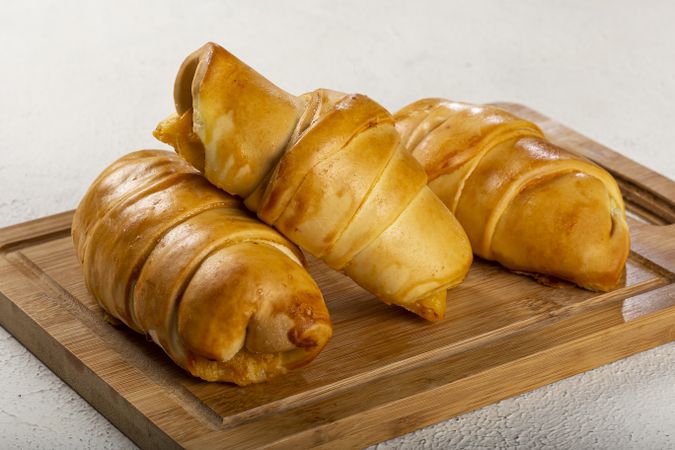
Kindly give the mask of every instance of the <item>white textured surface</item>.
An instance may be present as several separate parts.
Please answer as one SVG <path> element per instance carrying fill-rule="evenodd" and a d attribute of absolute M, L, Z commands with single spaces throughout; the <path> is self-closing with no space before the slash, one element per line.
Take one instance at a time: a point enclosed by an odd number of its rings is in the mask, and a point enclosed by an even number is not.
<path fill-rule="evenodd" d="M 364 92 L 393 109 L 422 96 L 442 96 L 479 102 L 501 100 L 525 103 L 648 166 L 675 178 L 673 155 L 675 104 L 675 3 L 667 1 L 478 2 L 341 2 L 140 2 L 129 0 L 104 3 L 84 2 L 5 0 L 0 6 L 0 45 L 3 53 L 0 80 L 0 227 L 74 207 L 95 174 L 116 157 L 133 149 L 158 145 L 149 134 L 158 120 L 170 112 L 172 79 L 182 58 L 208 39 L 222 44 L 284 88 L 297 93 L 319 87 Z M 384 448 L 467 448 L 524 447 L 643 449 L 675 448 L 675 343 L 479 410 L 380 445 Z M 0 448 L 128 448 L 134 445 L 0 328 Z"/>

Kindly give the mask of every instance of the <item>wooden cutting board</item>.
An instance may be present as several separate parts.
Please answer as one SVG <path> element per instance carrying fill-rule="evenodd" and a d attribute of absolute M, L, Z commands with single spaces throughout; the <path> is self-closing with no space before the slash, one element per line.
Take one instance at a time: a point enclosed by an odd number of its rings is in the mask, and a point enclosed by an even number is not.
<path fill-rule="evenodd" d="M 449 292 L 446 319 L 431 325 L 399 308 L 387 306 L 317 260 L 310 260 L 310 270 L 322 289 L 334 321 L 334 339 L 311 365 L 265 384 L 245 387 L 203 382 L 188 376 L 146 338 L 124 329 L 116 329 L 102 320 L 102 313 L 85 288 L 69 235 L 72 211 L 0 230 L 0 323 L 55 372 L 142 448 L 280 447 L 293 448 L 323 447 L 328 448 L 360 447 L 400 435 L 499 400 L 593 368 L 675 339 L 675 183 L 523 106 L 502 103 L 505 108 L 539 123 L 554 142 L 604 165 L 619 181 L 629 208 L 632 246 L 624 283 L 610 293 L 594 293 L 570 286 L 548 287 L 484 261 L 476 260 L 465 283 Z"/>

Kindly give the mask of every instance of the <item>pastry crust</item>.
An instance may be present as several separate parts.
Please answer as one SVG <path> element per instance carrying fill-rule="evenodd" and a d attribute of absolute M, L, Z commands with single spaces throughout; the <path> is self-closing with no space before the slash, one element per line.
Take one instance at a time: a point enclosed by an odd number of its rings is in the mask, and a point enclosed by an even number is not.
<path fill-rule="evenodd" d="M 158 125 L 155 136 L 174 147 L 178 153 L 204 173 L 209 181 L 226 191 L 245 199 L 245 204 L 265 222 L 274 226 L 292 241 L 333 268 L 342 271 L 385 302 L 402 306 L 430 320 L 438 320 L 444 316 L 446 290 L 462 281 L 470 267 L 472 256 L 468 239 L 454 217 L 428 188 L 424 169 L 403 150 L 391 113 L 366 96 L 321 89 L 297 97 L 283 91 L 219 46 L 209 43 L 189 56 L 181 66 L 175 86 L 176 113 Z"/>
<path fill-rule="evenodd" d="M 495 260 L 512 270 L 544 274 L 567 280 L 588 289 L 603 291 L 609 290 L 620 281 L 629 251 L 630 244 L 623 200 L 616 181 L 602 168 L 549 142 L 535 124 L 490 105 L 475 105 L 433 98 L 416 101 L 395 114 L 396 126 L 402 137 L 404 145 L 426 170 L 431 188 L 456 216 L 466 231 L 476 254 L 487 259 Z"/>
<path fill-rule="evenodd" d="M 302 253 L 278 232 L 258 221 L 242 208 L 239 201 L 214 187 L 196 170 L 172 152 L 147 150 L 132 153 L 117 160 L 96 179 L 82 200 L 73 218 L 72 233 L 77 253 L 82 264 L 87 287 L 106 312 L 136 331 L 147 334 L 179 365 L 194 375 L 210 381 L 229 381 L 242 385 L 262 381 L 311 361 L 326 344 L 332 333 L 329 315 L 318 287 L 304 268 Z"/>

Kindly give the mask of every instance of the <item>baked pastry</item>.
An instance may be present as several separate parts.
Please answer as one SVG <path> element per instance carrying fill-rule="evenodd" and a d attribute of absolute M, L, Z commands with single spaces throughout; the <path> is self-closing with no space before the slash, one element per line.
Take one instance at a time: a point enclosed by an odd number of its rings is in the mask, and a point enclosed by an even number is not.
<path fill-rule="evenodd" d="M 321 89 L 296 97 L 281 90 L 221 47 L 209 43 L 190 55 L 182 65 L 176 79 L 174 93 L 176 112 L 157 127 L 155 137 L 173 146 L 179 154 L 205 174 L 207 179 L 224 190 L 245 199 L 245 204 L 265 222 L 274 226 L 292 241 L 333 268 L 341 271 L 385 302 L 401 306 L 429 320 L 437 320 L 444 315 L 447 289 L 461 282 L 470 267 L 472 255 L 467 237 L 453 216 L 426 185 L 427 179 L 423 168 L 402 149 L 391 114 L 368 97 Z"/>
<path fill-rule="evenodd" d="M 259 382 L 310 362 L 326 344 L 332 333 L 331 322 L 319 288 L 305 269 L 301 252 L 277 232 L 250 215 L 237 200 L 212 186 L 192 167 L 173 153 L 165 151 L 139 151 L 120 158 L 101 173 L 86 193 L 75 213 L 72 226 L 72 235 L 87 287 L 106 313 L 138 332 L 148 335 L 179 365 L 195 376 L 211 381 L 227 381 L 242 385 Z"/>
<path fill-rule="evenodd" d="M 513 270 L 546 275 L 564 279 L 591 290 L 607 291 L 620 281 L 629 251 L 629 235 L 622 196 L 615 180 L 602 168 L 549 142 L 536 125 L 491 105 L 475 105 L 431 98 L 418 101 L 395 113 L 396 125 L 408 150 L 424 167 L 429 178 L 429 185 L 456 216 L 468 234 L 474 251 L 480 257 L 496 261 Z"/>

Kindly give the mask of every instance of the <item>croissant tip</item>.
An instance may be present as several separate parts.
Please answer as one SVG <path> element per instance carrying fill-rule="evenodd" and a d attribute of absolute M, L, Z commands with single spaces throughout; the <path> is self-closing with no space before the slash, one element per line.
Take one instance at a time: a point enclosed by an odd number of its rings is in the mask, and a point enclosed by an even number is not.
<path fill-rule="evenodd" d="M 439 311 L 436 309 L 423 305 L 420 300 L 409 307 L 405 308 L 426 320 L 431 322 L 435 322 L 439 321 L 444 318 L 445 311 Z"/>
<path fill-rule="evenodd" d="M 444 314 L 437 313 L 437 312 L 429 308 L 424 308 L 423 312 L 419 313 L 418 314 L 425 319 L 432 322 L 436 322 L 444 318 Z"/>
<path fill-rule="evenodd" d="M 289 341 L 298 347 L 308 349 L 314 347 L 322 347 L 325 345 L 332 335 L 332 328 L 329 324 L 317 322 L 308 327 L 302 326 L 296 326 L 289 330 L 288 335 Z"/>
<path fill-rule="evenodd" d="M 178 124 L 179 118 L 178 114 L 173 113 L 167 117 L 159 122 L 151 134 L 159 141 L 175 147 L 175 139 L 172 139 L 172 135 L 176 134 L 174 130 Z"/>

